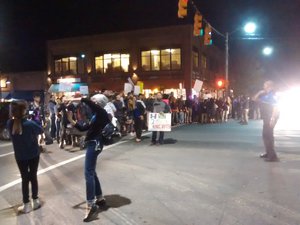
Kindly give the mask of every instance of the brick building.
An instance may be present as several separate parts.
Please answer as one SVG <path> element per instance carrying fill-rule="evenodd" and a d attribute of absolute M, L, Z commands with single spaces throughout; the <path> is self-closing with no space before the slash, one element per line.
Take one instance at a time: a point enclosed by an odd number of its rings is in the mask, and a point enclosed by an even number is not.
<path fill-rule="evenodd" d="M 204 88 L 209 89 L 215 89 L 215 81 L 217 77 L 223 77 L 224 65 L 224 53 L 215 46 L 204 46 L 202 37 L 194 37 L 192 24 L 131 31 L 61 39 L 48 41 L 47 45 L 48 59 L 48 75 L 54 84 L 63 78 L 72 78 L 71 81 L 87 83 L 91 91 L 105 89 L 109 89 L 118 91 L 123 90 L 124 84 L 129 77 L 135 82 L 140 81 L 144 82 L 144 89 L 156 89 L 161 90 L 174 88 L 177 89 L 180 85 L 190 93 L 194 83 L 195 79 L 204 80 Z"/>

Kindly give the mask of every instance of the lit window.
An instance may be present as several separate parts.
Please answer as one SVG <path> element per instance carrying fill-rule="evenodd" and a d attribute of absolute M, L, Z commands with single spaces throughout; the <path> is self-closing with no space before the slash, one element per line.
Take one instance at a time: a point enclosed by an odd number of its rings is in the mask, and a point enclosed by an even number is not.
<path fill-rule="evenodd" d="M 171 60 L 170 53 L 172 52 L 171 49 L 164 49 L 166 50 L 161 50 L 161 69 L 164 70 L 170 70 L 171 68 Z"/>
<path fill-rule="evenodd" d="M 103 56 L 98 56 L 100 57 L 95 57 L 95 68 L 97 73 L 102 73 L 104 72 L 103 61 Z"/>
<path fill-rule="evenodd" d="M 150 71 L 151 65 L 151 55 L 150 51 L 143 51 L 142 54 L 142 69 L 145 71 Z"/>
<path fill-rule="evenodd" d="M 151 53 L 151 70 L 156 71 L 160 70 L 160 51 L 158 50 L 152 50 Z"/>
<path fill-rule="evenodd" d="M 149 71 L 170 70 L 177 70 L 181 69 L 181 49 L 164 49 L 160 50 L 142 51 L 141 54 L 142 69 L 145 71 Z"/>
<path fill-rule="evenodd" d="M 77 74 L 77 57 L 66 57 L 64 58 L 63 58 L 55 60 L 55 73 L 60 74 Z"/>
<path fill-rule="evenodd" d="M 181 49 L 172 49 L 171 56 L 171 66 L 172 70 L 180 70 L 181 68 Z"/>
<path fill-rule="evenodd" d="M 115 53 L 113 54 L 103 54 L 105 55 L 95 57 L 95 62 L 96 72 L 99 73 L 119 72 L 129 72 L 130 56 L 129 54 L 125 54 Z"/>
<path fill-rule="evenodd" d="M 128 72 L 129 71 L 130 59 L 130 55 L 128 54 L 121 54 L 121 67 L 124 72 Z"/>

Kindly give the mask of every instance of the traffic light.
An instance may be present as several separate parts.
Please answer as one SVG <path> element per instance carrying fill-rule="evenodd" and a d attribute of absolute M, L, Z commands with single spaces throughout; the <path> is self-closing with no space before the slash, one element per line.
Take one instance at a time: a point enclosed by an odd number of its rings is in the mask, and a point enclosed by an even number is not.
<path fill-rule="evenodd" d="M 225 81 L 221 79 L 218 79 L 216 82 L 218 88 L 220 89 L 225 87 Z"/>
<path fill-rule="evenodd" d="M 196 14 L 195 12 L 194 21 L 194 36 L 198 36 L 202 35 L 202 16 L 198 11 Z"/>
<path fill-rule="evenodd" d="M 188 0 L 179 0 L 178 5 L 178 18 L 183 18 L 187 16 L 187 10 Z"/>
<path fill-rule="evenodd" d="M 210 25 L 208 23 L 205 28 L 204 40 L 204 44 L 207 45 L 211 45 L 212 43 L 212 39 L 211 37 L 212 33 L 212 29 Z"/>

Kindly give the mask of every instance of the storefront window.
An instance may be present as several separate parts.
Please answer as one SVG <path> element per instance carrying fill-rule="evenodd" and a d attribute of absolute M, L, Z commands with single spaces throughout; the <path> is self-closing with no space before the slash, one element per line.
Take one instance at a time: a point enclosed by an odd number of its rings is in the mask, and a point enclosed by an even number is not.
<path fill-rule="evenodd" d="M 171 70 L 177 70 L 181 69 L 181 49 L 164 49 L 160 50 L 142 51 L 141 54 L 142 69 L 145 71 L 150 71 Z"/>
<path fill-rule="evenodd" d="M 130 55 L 128 54 L 122 54 L 116 53 L 118 54 L 104 54 L 103 56 L 99 56 L 95 57 L 95 62 L 96 72 L 99 73 L 119 72 L 128 72 L 129 68 L 130 60 Z"/>

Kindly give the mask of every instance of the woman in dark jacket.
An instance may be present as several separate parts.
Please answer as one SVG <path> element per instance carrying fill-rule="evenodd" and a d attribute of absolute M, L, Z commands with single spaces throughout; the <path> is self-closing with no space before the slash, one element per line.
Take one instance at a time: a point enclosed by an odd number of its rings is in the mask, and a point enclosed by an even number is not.
<path fill-rule="evenodd" d="M 82 125 L 73 120 L 73 113 L 70 111 L 68 111 L 68 119 L 72 124 L 76 128 L 81 131 L 87 131 L 85 142 L 87 147 L 85 159 L 85 169 L 86 191 L 86 196 L 87 206 L 86 215 L 83 221 L 87 222 L 95 219 L 98 213 L 98 208 L 105 203 L 105 198 L 104 200 L 101 187 L 96 171 L 97 158 L 101 151 L 103 147 L 102 138 L 102 130 L 110 121 L 107 113 L 104 109 L 105 105 L 107 104 L 108 100 L 104 95 L 100 94 L 96 94 L 89 100 L 84 97 L 81 101 L 90 107 L 93 115 L 89 123 Z"/>
<path fill-rule="evenodd" d="M 43 130 L 41 126 L 34 122 L 30 121 L 25 118 L 27 107 L 26 101 L 16 101 L 11 103 L 10 108 L 10 118 L 11 118 L 8 122 L 8 126 L 12 141 L 16 160 L 19 169 L 21 174 L 22 182 L 23 205 L 18 208 L 19 211 L 23 213 L 27 213 L 40 207 L 40 202 L 38 196 L 38 188 L 37 173 L 39 162 L 39 154 L 38 135 L 42 134 Z M 29 182 L 31 183 L 32 193 L 32 204 L 30 203 L 29 196 Z"/>

